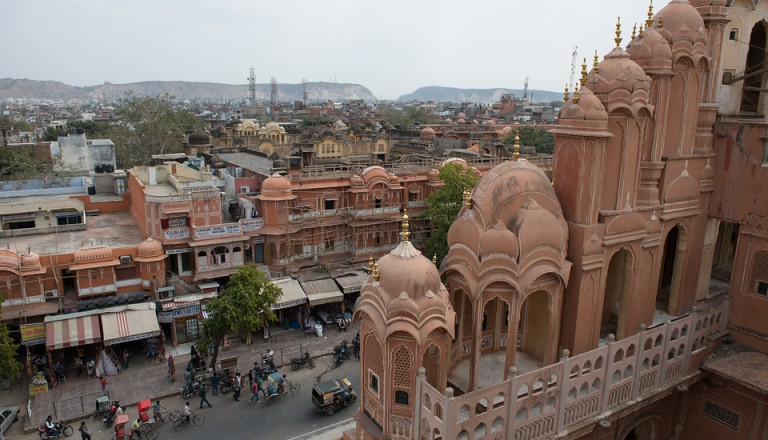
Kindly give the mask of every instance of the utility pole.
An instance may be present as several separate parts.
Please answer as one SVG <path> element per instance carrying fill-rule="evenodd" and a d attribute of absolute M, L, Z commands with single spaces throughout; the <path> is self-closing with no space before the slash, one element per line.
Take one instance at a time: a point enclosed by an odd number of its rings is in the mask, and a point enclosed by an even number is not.
<path fill-rule="evenodd" d="M 254 73 L 254 69 L 251 65 L 250 70 L 250 74 L 248 78 L 251 103 L 252 107 L 256 105 L 256 88 L 255 79 L 256 77 Z"/>

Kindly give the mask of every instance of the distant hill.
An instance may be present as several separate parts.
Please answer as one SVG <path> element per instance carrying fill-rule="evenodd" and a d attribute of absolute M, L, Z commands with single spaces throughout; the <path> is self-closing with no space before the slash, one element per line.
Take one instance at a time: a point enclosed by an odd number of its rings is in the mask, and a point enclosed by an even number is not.
<path fill-rule="evenodd" d="M 202 82 L 166 81 L 153 81 L 123 84 L 105 83 L 97 86 L 77 87 L 54 81 L 42 81 L 4 78 L 0 80 L 0 99 L 19 98 L 64 101 L 97 99 L 109 102 L 122 98 L 128 90 L 140 95 L 157 96 L 157 95 L 170 94 L 181 100 L 196 99 L 215 101 L 245 99 L 250 96 L 248 84 L 238 85 Z M 361 85 L 324 82 L 307 82 L 308 99 L 313 102 L 344 101 L 362 99 L 369 102 L 378 100 L 367 88 Z M 303 84 L 278 84 L 277 99 L 282 102 L 299 101 L 303 99 Z M 270 84 L 256 84 L 256 99 L 263 102 L 270 100 Z"/>
<path fill-rule="evenodd" d="M 397 101 L 423 101 L 446 102 L 466 102 L 489 103 L 498 102 L 503 94 L 507 93 L 512 95 L 519 99 L 523 98 L 523 89 L 507 89 L 503 88 L 485 89 L 464 89 L 435 86 L 427 86 L 418 89 L 412 93 L 400 96 Z M 562 100 L 564 94 L 556 92 L 537 90 L 528 90 L 532 98 L 532 102 L 549 102 L 558 100 Z"/>

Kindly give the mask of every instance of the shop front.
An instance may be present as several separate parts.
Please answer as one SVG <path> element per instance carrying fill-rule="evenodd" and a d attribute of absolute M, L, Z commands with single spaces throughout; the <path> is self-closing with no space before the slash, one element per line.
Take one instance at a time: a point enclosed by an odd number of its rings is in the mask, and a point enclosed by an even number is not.
<path fill-rule="evenodd" d="M 101 351 L 99 345 L 102 339 L 98 311 L 90 311 L 63 315 L 45 316 L 45 347 L 47 352 L 45 357 L 40 356 L 33 360 L 40 375 L 44 377 L 49 387 L 55 386 L 59 378 L 59 374 L 55 374 L 57 369 L 62 368 L 66 376 L 66 371 L 74 369 L 75 358 L 81 358 L 86 365 L 91 359 L 97 364 L 97 369 L 102 368 L 101 361 Z M 34 381 L 41 389 L 43 381 L 38 378 Z"/>
<path fill-rule="evenodd" d="M 301 328 L 305 320 L 307 296 L 298 281 L 289 277 L 280 279 L 270 280 L 274 285 L 281 289 L 282 293 L 275 304 L 271 305 L 270 308 L 275 311 L 278 317 L 279 321 L 285 329 L 289 328 Z"/>
<path fill-rule="evenodd" d="M 157 315 L 157 321 L 162 324 L 166 334 L 170 335 L 171 340 L 174 346 L 197 340 L 202 334 L 202 310 L 200 301 L 184 302 L 171 301 L 163 303 L 161 307 L 162 311 Z"/>

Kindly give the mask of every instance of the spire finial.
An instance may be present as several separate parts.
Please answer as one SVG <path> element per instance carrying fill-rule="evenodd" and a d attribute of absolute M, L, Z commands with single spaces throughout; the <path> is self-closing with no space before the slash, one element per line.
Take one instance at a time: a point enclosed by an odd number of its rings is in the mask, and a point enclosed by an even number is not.
<path fill-rule="evenodd" d="M 652 25 L 653 19 L 653 5 L 652 0 L 650 0 L 647 16 L 648 17 L 645 22 L 646 27 L 650 27 Z"/>
<path fill-rule="evenodd" d="M 462 194 L 463 194 L 462 198 L 465 205 L 467 209 L 471 209 L 472 207 L 471 197 L 471 193 L 469 189 L 464 189 Z"/>
<path fill-rule="evenodd" d="M 615 34 L 616 36 L 614 39 L 617 48 L 620 47 L 620 44 L 622 40 L 621 35 L 621 28 L 620 17 L 618 17 L 617 21 Z"/>
<path fill-rule="evenodd" d="M 584 58 L 581 67 L 581 72 L 580 83 L 582 87 L 585 85 L 587 77 L 587 67 L 586 58 Z"/>
<path fill-rule="evenodd" d="M 641 38 L 643 37 L 644 33 L 644 28 L 642 23 L 639 28 L 639 32 L 638 37 Z"/>
<path fill-rule="evenodd" d="M 659 15 L 658 20 L 658 27 L 659 29 L 663 28 L 663 16 L 661 15 Z"/>
<path fill-rule="evenodd" d="M 569 98 L 569 88 L 567 83 L 565 84 L 564 93 L 564 102 L 567 102 Z"/>
<path fill-rule="evenodd" d="M 404 210 L 404 212 L 402 218 L 403 222 L 402 223 L 402 232 L 400 233 L 403 242 L 408 242 L 410 234 L 409 229 L 409 218 L 407 214 L 407 210 Z"/>
<path fill-rule="evenodd" d="M 368 270 L 369 274 L 372 273 L 374 263 L 372 255 L 369 255 L 368 266 Z"/>
<path fill-rule="evenodd" d="M 579 91 L 578 84 L 576 85 L 575 86 L 573 100 L 574 103 L 577 104 L 579 100 Z"/>
<path fill-rule="evenodd" d="M 598 54 L 597 50 L 595 50 L 593 62 L 593 69 L 596 75 L 597 74 L 599 73 L 599 71 Z"/>
<path fill-rule="evenodd" d="M 632 41 L 633 40 L 636 38 L 637 24 L 638 23 L 634 23 L 633 26 L 631 37 Z"/>
<path fill-rule="evenodd" d="M 433 256 L 432 261 L 433 264 L 437 265 L 437 256 L 436 252 Z"/>
<path fill-rule="evenodd" d="M 378 262 L 375 262 L 373 268 L 373 276 L 375 281 L 379 281 L 380 275 L 379 276 Z"/>
<path fill-rule="evenodd" d="M 513 160 L 516 161 L 519 159 L 520 155 L 519 153 L 520 147 L 519 131 L 516 131 L 515 141 L 514 145 Z"/>

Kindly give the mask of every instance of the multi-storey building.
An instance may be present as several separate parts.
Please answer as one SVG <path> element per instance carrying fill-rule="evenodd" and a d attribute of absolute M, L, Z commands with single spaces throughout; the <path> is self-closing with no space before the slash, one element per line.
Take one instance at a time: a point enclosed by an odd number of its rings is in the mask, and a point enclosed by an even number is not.
<path fill-rule="evenodd" d="M 765 147 L 765 70 L 768 5 L 742 0 L 673 0 L 654 15 L 651 9 L 642 31 L 623 48 L 617 26 L 616 47 L 581 78 L 581 89 L 565 102 L 555 128 L 554 182 L 526 160 L 498 164 L 480 179 L 448 233 L 450 251 L 438 270 L 409 243 L 407 228 L 398 247 L 380 259 L 363 286 L 355 317 L 361 320 L 362 353 L 360 403 L 356 429 L 345 432 L 345 439 L 513 439 L 568 438 L 623 439 L 749 439 L 766 437 L 768 325 L 763 317 L 768 309 L 768 233 L 768 201 L 759 191 L 768 181 Z"/>

